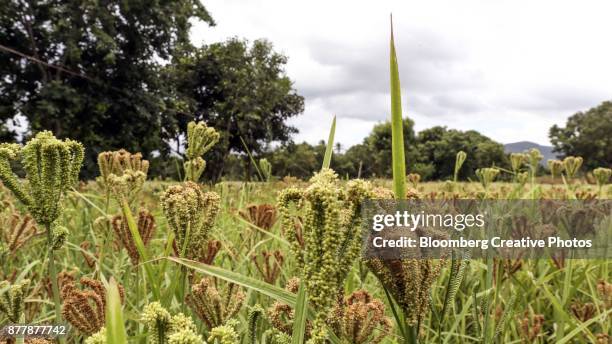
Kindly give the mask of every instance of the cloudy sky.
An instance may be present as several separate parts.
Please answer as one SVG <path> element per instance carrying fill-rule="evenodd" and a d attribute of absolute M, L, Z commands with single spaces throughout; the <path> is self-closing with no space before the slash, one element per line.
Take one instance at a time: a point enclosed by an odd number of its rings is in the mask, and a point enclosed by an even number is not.
<path fill-rule="evenodd" d="M 375 1 L 314 0 L 304 1 L 272 0 L 206 0 L 205 5 L 217 23 L 215 27 L 195 25 L 192 36 L 195 44 L 215 42 L 234 36 L 250 39 L 268 38 L 276 49 L 290 57 L 286 70 L 299 93 L 305 97 L 306 107 L 304 114 L 290 121 L 301 131 L 293 139 L 314 143 L 327 137 L 332 115 L 338 115 L 336 140 L 346 146 L 360 143 L 375 124 L 388 119 L 390 110 L 388 61 L 389 13 L 393 13 L 403 98 L 404 115 L 416 121 L 416 131 L 437 125 L 460 129 L 475 129 L 503 143 L 527 140 L 549 145 L 548 128 L 554 124 L 563 124 L 568 116 L 612 98 L 612 47 L 610 43 L 612 2 L 607 0 L 551 0 L 525 1 L 521 0 Z"/>

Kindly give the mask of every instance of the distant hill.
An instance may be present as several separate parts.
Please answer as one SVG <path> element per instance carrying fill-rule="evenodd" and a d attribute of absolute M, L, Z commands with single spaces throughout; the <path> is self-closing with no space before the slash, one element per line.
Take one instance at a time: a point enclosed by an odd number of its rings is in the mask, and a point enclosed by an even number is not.
<path fill-rule="evenodd" d="M 557 159 L 557 153 L 553 153 L 553 146 L 545 146 L 535 143 L 527 141 L 521 141 L 519 142 L 505 144 L 504 147 L 506 153 L 518 153 L 526 151 L 532 148 L 536 148 L 540 150 L 540 151 L 544 157 L 541 162 L 544 166 L 548 159 Z"/>

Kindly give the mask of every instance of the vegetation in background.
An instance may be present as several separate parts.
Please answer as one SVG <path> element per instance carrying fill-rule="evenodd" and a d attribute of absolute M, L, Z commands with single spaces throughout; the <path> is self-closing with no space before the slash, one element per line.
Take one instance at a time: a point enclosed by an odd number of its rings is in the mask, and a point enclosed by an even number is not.
<path fill-rule="evenodd" d="M 582 156 L 585 160 L 585 166 L 590 169 L 596 168 L 601 166 L 612 167 L 612 130 L 612 101 L 607 101 L 585 112 L 579 112 L 568 118 L 566 125 L 562 127 L 555 125 L 549 130 L 549 136 L 554 147 L 554 151 L 560 153 L 564 156 Z"/>

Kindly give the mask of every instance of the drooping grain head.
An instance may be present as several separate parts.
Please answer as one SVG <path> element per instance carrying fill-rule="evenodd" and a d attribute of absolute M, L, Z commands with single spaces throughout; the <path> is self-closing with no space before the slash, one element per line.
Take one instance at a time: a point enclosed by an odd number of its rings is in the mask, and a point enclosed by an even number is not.
<path fill-rule="evenodd" d="M 110 186 L 108 185 L 110 176 L 113 175 L 121 177 L 127 170 L 143 172 L 146 178 L 149 167 L 149 161 L 142 159 L 142 153 L 135 153 L 133 154 L 123 149 L 116 151 L 109 151 L 103 152 L 98 155 L 98 165 L 100 173 L 100 177 L 96 179 L 100 185 L 107 191 Z"/>
<path fill-rule="evenodd" d="M 264 230 L 269 231 L 276 222 L 277 218 L 277 213 L 276 209 L 273 205 L 267 204 L 262 204 L 256 205 L 249 205 L 246 209 L 239 212 L 240 216 L 254 225 Z"/>
<path fill-rule="evenodd" d="M 420 181 L 421 177 L 418 173 L 411 173 L 407 175 L 407 179 L 414 189 L 416 189 Z"/>
<path fill-rule="evenodd" d="M 345 342 L 359 344 L 371 343 L 375 344 L 380 342 L 387 334 L 391 332 L 393 326 L 391 319 L 385 316 L 385 308 L 384 303 L 377 299 L 374 299 L 366 290 L 357 290 L 350 295 L 344 298 L 335 308 L 329 320 L 334 331 Z"/>
<path fill-rule="evenodd" d="M 529 178 L 529 176 L 528 172 L 521 172 L 516 175 L 516 180 L 519 185 L 524 186 L 527 182 Z"/>
<path fill-rule="evenodd" d="M 101 330 L 105 323 L 106 289 L 102 282 L 88 278 L 81 278 L 80 283 L 85 289 L 81 290 L 76 287 L 74 283 L 65 284 L 62 288 L 61 293 L 63 301 L 62 310 L 62 316 L 74 327 L 82 333 L 90 336 Z M 122 303 L 125 298 L 125 292 L 123 287 L 119 285 L 119 292 Z"/>
<path fill-rule="evenodd" d="M 185 153 L 187 158 L 184 164 L 186 179 L 193 182 L 197 182 L 205 169 L 206 163 L 202 156 L 214 146 L 219 141 L 220 135 L 214 128 L 208 126 L 203 122 L 196 123 L 192 121 L 193 122 L 188 123 L 187 134 L 187 148 Z"/>
<path fill-rule="evenodd" d="M 272 252 L 268 251 L 264 251 L 259 255 L 253 255 L 252 259 L 257 269 L 263 278 L 265 282 L 271 284 L 275 284 L 276 280 L 277 280 L 281 273 L 284 260 L 284 255 L 281 250 L 276 250 Z"/>
<path fill-rule="evenodd" d="M 234 284 L 228 283 L 223 290 L 219 290 L 215 284 L 213 279 L 207 278 L 203 278 L 196 284 L 191 287 L 191 293 L 187 296 L 186 301 L 189 306 L 198 316 L 209 329 L 222 325 L 235 316 L 240 310 L 245 299 L 245 295 L 240 288 Z"/>
<path fill-rule="evenodd" d="M 376 275 L 379 280 L 390 293 L 404 312 L 408 324 L 413 325 L 421 324 L 429 309 L 429 292 L 432 285 L 438 276 L 444 261 L 440 261 L 424 259 L 385 260 L 379 258 L 366 259 L 366 263 L 371 271 Z"/>
<path fill-rule="evenodd" d="M 115 235 L 115 239 L 125 248 L 133 265 L 137 266 L 140 256 L 137 249 L 136 244 L 129 229 L 126 221 L 123 215 L 115 215 L 111 221 L 112 227 Z M 152 214 L 147 209 L 141 209 L 138 214 L 137 227 L 142 241 L 145 247 L 150 243 L 155 231 L 155 220 Z"/>
<path fill-rule="evenodd" d="M 463 151 L 459 151 L 456 155 L 454 170 L 455 182 L 456 180 L 460 170 L 467 158 L 467 153 Z"/>

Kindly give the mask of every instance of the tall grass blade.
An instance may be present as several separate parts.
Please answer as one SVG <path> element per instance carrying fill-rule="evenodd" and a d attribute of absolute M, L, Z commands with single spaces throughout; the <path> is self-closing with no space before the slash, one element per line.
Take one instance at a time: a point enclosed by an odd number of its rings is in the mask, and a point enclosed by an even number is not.
<path fill-rule="evenodd" d="M 258 165 L 251 153 L 248 147 L 242 137 L 240 137 L 241 142 L 243 145 L 249 157 L 251 162 L 255 167 L 257 173 L 260 179 L 260 181 L 265 181 L 264 177 L 260 170 Z"/>
<path fill-rule="evenodd" d="M 608 310 L 599 315 L 588 320 L 582 323 L 564 337 L 557 342 L 557 344 L 564 344 L 569 342 L 578 334 L 583 331 L 586 331 L 591 324 L 598 322 L 604 319 L 612 313 L 612 309 L 608 309 Z"/>
<path fill-rule="evenodd" d="M 305 283 L 302 279 L 300 282 L 295 309 L 295 316 L 293 325 L 292 330 L 292 344 L 302 344 L 304 341 L 306 329 L 307 311 L 308 311 L 307 296 Z"/>
<path fill-rule="evenodd" d="M 125 326 L 124 325 L 121 303 L 121 299 L 116 281 L 111 277 L 107 289 L 106 312 L 106 317 L 105 321 L 106 325 L 106 342 L 109 344 L 123 344 L 127 343 Z"/>
<path fill-rule="evenodd" d="M 160 299 L 159 287 L 158 284 L 160 282 L 156 278 L 149 260 L 149 256 L 143 241 L 138 230 L 138 227 L 129 206 L 127 200 L 122 200 L 121 205 L 122 211 L 127 223 L 130 234 L 131 234 L 140 257 L 143 262 L 143 266 L 147 277 L 147 283 L 150 287 L 156 301 Z"/>
<path fill-rule="evenodd" d="M 333 152 L 334 139 L 336 126 L 336 116 L 334 116 L 330 130 L 328 139 L 324 158 L 322 166 L 322 169 L 329 168 L 330 168 L 331 160 Z"/>
<path fill-rule="evenodd" d="M 290 292 L 265 282 L 238 273 L 214 266 L 204 264 L 186 259 L 173 257 L 167 257 L 167 259 L 191 269 L 213 277 L 216 277 L 243 287 L 251 289 L 288 305 L 295 307 L 297 299 L 296 295 Z"/>
<path fill-rule="evenodd" d="M 390 81 L 391 103 L 392 148 L 392 161 L 393 183 L 393 189 L 396 199 L 401 199 L 405 198 L 406 182 L 406 171 L 404 146 L 402 113 L 401 100 L 401 90 L 396 52 L 394 43 L 393 24 L 391 17 L 390 57 Z"/>

